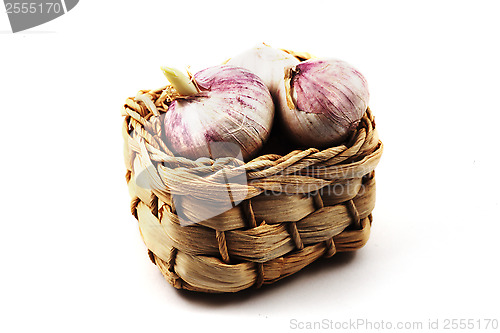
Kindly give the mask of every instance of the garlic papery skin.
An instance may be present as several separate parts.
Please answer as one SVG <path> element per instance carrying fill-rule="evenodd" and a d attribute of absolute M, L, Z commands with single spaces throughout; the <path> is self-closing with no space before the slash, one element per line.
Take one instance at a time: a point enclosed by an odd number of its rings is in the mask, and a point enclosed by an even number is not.
<path fill-rule="evenodd" d="M 279 104 L 278 96 L 279 96 L 281 90 L 284 90 L 284 80 L 285 70 L 294 66 L 300 63 L 298 59 L 292 55 L 284 51 L 269 46 L 265 44 L 260 44 L 228 60 L 225 64 L 245 68 L 251 71 L 261 78 L 264 83 L 268 88 L 276 103 Z M 277 109 L 281 106 L 277 105 Z"/>
<path fill-rule="evenodd" d="M 280 92 L 280 113 L 284 126 L 295 142 L 305 146 L 323 147 L 343 143 L 355 129 L 368 106 L 369 94 L 367 82 L 364 76 L 348 63 L 341 60 L 331 59 L 315 59 L 302 62 L 289 70 L 285 75 L 285 91 Z"/>
<path fill-rule="evenodd" d="M 215 158 L 211 142 L 227 143 L 227 145 L 217 145 L 217 157 L 228 156 L 235 157 L 234 146 L 239 147 L 244 160 L 248 160 L 252 156 L 260 149 L 269 136 L 274 115 L 274 105 L 270 94 L 267 88 L 259 77 L 246 69 L 225 65 L 221 65 L 205 69 L 195 74 L 193 80 L 199 91 L 193 95 L 180 97 L 172 101 L 164 115 L 163 124 L 165 140 L 168 148 L 177 156 L 182 156 L 194 160 L 201 157 Z"/>

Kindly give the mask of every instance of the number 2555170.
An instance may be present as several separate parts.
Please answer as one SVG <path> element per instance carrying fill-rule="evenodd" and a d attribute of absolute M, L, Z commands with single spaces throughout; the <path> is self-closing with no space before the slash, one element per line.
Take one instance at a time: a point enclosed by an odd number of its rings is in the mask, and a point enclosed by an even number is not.
<path fill-rule="evenodd" d="M 33 3 L 24 2 L 20 3 L 5 3 L 6 9 L 7 14 L 25 14 L 46 13 L 46 14 L 50 13 L 54 13 L 59 14 L 62 10 L 60 3 L 53 3 L 49 2 L 41 3 Z"/>

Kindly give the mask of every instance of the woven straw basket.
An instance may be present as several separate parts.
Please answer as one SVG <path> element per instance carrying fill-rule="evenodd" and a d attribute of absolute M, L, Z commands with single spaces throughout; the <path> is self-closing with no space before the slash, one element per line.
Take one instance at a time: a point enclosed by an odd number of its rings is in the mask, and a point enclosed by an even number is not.
<path fill-rule="evenodd" d="M 176 94 L 171 85 L 155 90 L 141 90 L 135 98 L 128 98 L 122 110 L 124 116 L 125 162 L 127 169 L 126 178 L 132 200 L 131 211 L 138 221 L 142 237 L 149 251 L 149 256 L 167 280 L 176 288 L 205 292 L 234 292 L 275 282 L 300 270 L 320 257 L 332 257 L 336 252 L 353 251 L 363 247 L 369 237 L 375 198 L 374 170 L 379 161 L 383 149 L 375 128 L 374 118 L 370 109 L 364 115 L 357 130 L 345 144 L 324 149 L 289 150 L 284 156 L 270 153 L 259 156 L 246 163 L 229 158 L 191 160 L 173 156 L 162 139 L 160 117 Z M 229 184 L 233 194 L 240 194 L 241 202 L 222 210 L 221 214 L 205 219 L 202 211 L 208 201 L 212 207 L 224 206 L 214 194 L 218 191 L 228 191 L 228 184 L 214 181 L 220 174 L 229 175 L 244 172 L 247 184 Z M 182 201 L 186 212 L 197 222 L 183 225 L 175 206 Z M 139 185 L 139 173 L 149 186 Z"/>

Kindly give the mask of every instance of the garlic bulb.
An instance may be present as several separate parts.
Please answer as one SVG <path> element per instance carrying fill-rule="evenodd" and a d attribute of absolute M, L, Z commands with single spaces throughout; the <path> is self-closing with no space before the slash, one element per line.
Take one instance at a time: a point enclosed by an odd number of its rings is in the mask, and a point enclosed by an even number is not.
<path fill-rule="evenodd" d="M 205 69 L 195 74 L 192 81 L 175 71 L 164 68 L 164 72 L 178 92 L 186 95 L 172 101 L 164 115 L 163 121 L 165 140 L 169 148 L 174 154 L 193 159 L 204 157 L 216 157 L 229 156 L 236 157 L 235 147 L 240 148 L 244 160 L 254 155 L 262 146 L 269 136 L 274 114 L 274 107 L 270 93 L 260 78 L 246 69 L 225 65 L 221 65 Z M 214 147 L 213 142 L 226 144 L 217 144 L 217 152 L 212 151 Z"/>
<path fill-rule="evenodd" d="M 347 139 L 349 135 L 357 126 L 368 106 L 369 94 L 366 80 L 363 75 L 350 65 L 344 61 L 332 59 L 326 60 L 314 59 L 303 62 L 288 70 L 285 76 L 285 91 L 280 91 L 280 113 L 284 126 L 288 130 L 295 141 L 303 145 L 321 147 L 338 144 Z"/>
<path fill-rule="evenodd" d="M 261 44 L 238 55 L 228 60 L 225 64 L 245 68 L 251 71 L 261 78 L 265 85 L 267 86 L 277 105 L 277 109 L 280 108 L 278 96 L 280 90 L 284 90 L 284 81 L 285 69 L 292 67 L 300 63 L 298 59 L 291 55 L 283 51 L 269 46 L 265 44 Z"/>
<path fill-rule="evenodd" d="M 332 59 L 323 60 L 319 59 L 314 59 L 301 62 L 291 54 L 262 44 L 231 59 L 226 63 L 233 65 L 247 68 L 262 78 L 272 95 L 283 126 L 293 141 L 305 146 L 323 147 L 340 143 L 348 138 L 349 134 L 356 128 L 368 105 L 369 94 L 366 80 L 359 72 L 346 62 Z"/>

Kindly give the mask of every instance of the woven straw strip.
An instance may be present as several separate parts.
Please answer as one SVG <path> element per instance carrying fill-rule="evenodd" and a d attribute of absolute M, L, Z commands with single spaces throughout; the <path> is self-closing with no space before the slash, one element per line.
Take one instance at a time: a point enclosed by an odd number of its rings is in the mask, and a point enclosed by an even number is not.
<path fill-rule="evenodd" d="M 364 125 L 366 129 L 367 136 L 361 148 L 361 150 L 367 150 L 368 148 L 367 146 L 371 144 L 375 132 L 373 127 L 372 125 L 372 121 L 370 121 L 366 118 L 364 118 L 363 117 Z M 371 116 L 371 112 L 368 116 L 369 117 Z"/>
<path fill-rule="evenodd" d="M 163 107 L 165 109 L 169 108 L 168 107 L 167 103 L 171 102 L 171 99 L 169 98 L 169 94 L 167 90 L 166 89 L 162 91 L 160 96 L 156 100 L 155 105 L 159 107 Z"/>
<path fill-rule="evenodd" d="M 230 259 L 228 253 L 226 240 L 225 236 L 224 231 L 220 231 L 216 230 L 216 234 L 215 234 L 218 245 L 219 252 L 221 256 L 223 261 L 228 264 L 230 263 Z"/>
<path fill-rule="evenodd" d="M 147 203 L 150 209 L 152 214 L 156 217 L 158 217 L 158 197 L 151 193 L 149 203 Z"/>
<path fill-rule="evenodd" d="M 301 152 L 297 151 L 290 154 L 283 158 L 283 161 L 278 160 L 277 162 L 278 164 L 265 170 L 252 172 L 248 173 L 248 179 L 255 179 L 267 177 L 278 173 L 309 155 L 319 150 L 312 148 L 309 149 Z"/>
<path fill-rule="evenodd" d="M 131 174 L 132 174 L 130 170 L 127 170 L 126 175 L 125 173 L 125 178 L 127 183 L 129 182 L 131 178 Z"/>
<path fill-rule="evenodd" d="M 346 206 L 352 218 L 352 223 L 355 227 L 360 228 L 361 228 L 360 219 L 359 213 L 352 199 L 346 202 Z"/>
<path fill-rule="evenodd" d="M 313 194 L 313 199 L 314 205 L 316 210 L 318 210 L 324 207 L 324 203 L 320 194 L 317 192 L 314 196 Z"/>
<path fill-rule="evenodd" d="M 132 141 L 138 141 L 136 142 L 144 141 L 151 146 L 157 150 L 159 150 L 168 156 L 174 156 L 172 154 L 159 134 L 160 130 L 159 126 L 158 121 L 153 122 L 148 122 L 149 127 L 137 127 L 132 131 L 131 142 L 130 144 L 133 145 L 135 143 Z"/>
<path fill-rule="evenodd" d="M 154 253 L 150 250 L 148 248 L 148 255 L 152 263 L 156 265 L 156 262 Z"/>
<path fill-rule="evenodd" d="M 132 98 L 128 98 L 125 103 L 125 104 L 122 109 L 122 113 L 126 114 L 130 116 L 142 124 L 146 123 L 145 119 L 143 118 L 148 115 L 147 109 L 144 108 Z"/>
<path fill-rule="evenodd" d="M 302 170 L 310 166 L 315 165 L 330 159 L 334 156 L 336 156 L 341 153 L 348 149 L 346 146 L 339 146 L 335 147 L 329 148 L 327 150 L 319 151 L 313 154 L 293 165 L 287 168 L 288 169 L 282 173 L 284 174 L 297 173 Z"/>
<path fill-rule="evenodd" d="M 333 241 L 333 237 L 328 239 L 325 242 L 325 253 L 323 257 L 328 258 L 332 256 L 336 253 L 336 250 L 335 245 Z M 324 203 L 320 194 L 316 193 L 313 197 L 315 208 L 316 210 L 320 210 L 324 207 Z"/>
<path fill-rule="evenodd" d="M 252 199 L 252 206 L 256 219 L 261 220 L 265 220 L 270 224 L 293 221 L 298 221 L 315 211 L 316 207 L 312 196 L 308 194 L 299 194 L 291 195 L 283 194 L 273 195 L 273 192 L 268 195 L 264 193 Z"/>
<path fill-rule="evenodd" d="M 158 175 L 154 166 L 149 158 L 149 153 L 148 155 L 147 149 L 143 140 L 139 141 L 139 146 L 141 154 L 137 155 L 133 165 L 133 173 L 136 175 L 141 175 L 148 176 L 142 179 L 147 180 L 147 186 L 152 189 L 166 190 L 166 186 Z"/>
<path fill-rule="evenodd" d="M 291 223 L 287 223 L 289 230 L 290 236 L 291 236 L 296 248 L 300 250 L 304 248 L 304 245 L 302 241 L 296 225 L 296 222 L 289 222 Z"/>
<path fill-rule="evenodd" d="M 289 175 L 274 175 L 276 176 L 271 176 L 261 179 L 248 182 L 255 189 L 260 189 L 254 192 L 255 194 L 259 194 L 263 191 L 268 191 L 274 193 L 284 193 L 297 194 L 314 192 L 332 183 L 333 182 L 312 177 Z"/>
<path fill-rule="evenodd" d="M 362 180 L 364 184 L 365 183 L 371 180 L 375 177 L 375 170 L 374 170 L 368 174 L 364 176 L 363 176 Z"/>
<path fill-rule="evenodd" d="M 173 279 L 173 283 L 172 283 L 175 288 L 180 289 L 182 288 L 183 282 L 181 278 L 178 275 L 175 270 L 175 265 L 177 257 L 178 251 L 176 248 L 172 248 L 167 262 L 168 271 L 170 272 Z M 155 262 L 156 264 L 156 259 Z"/>
<path fill-rule="evenodd" d="M 334 180 L 343 179 L 356 178 L 360 178 L 364 175 L 374 170 L 380 159 L 382 152 L 382 144 L 380 144 L 379 148 L 369 155 L 358 161 L 348 164 L 349 165 L 332 166 L 324 168 L 319 168 L 313 171 L 315 176 L 324 179 Z"/>
<path fill-rule="evenodd" d="M 228 186 L 230 187 L 230 192 L 233 198 L 239 198 L 242 200 L 252 198 L 262 193 L 264 191 L 256 187 L 234 183 L 229 184 L 213 182 L 204 182 L 203 178 L 181 170 L 177 170 L 170 172 L 166 168 L 159 166 L 160 172 L 159 174 L 164 183 L 168 185 L 161 188 L 160 189 L 168 193 L 176 195 L 180 197 L 185 196 L 191 196 L 195 198 L 211 201 L 215 204 L 218 202 L 227 202 Z"/>
<path fill-rule="evenodd" d="M 264 162 L 269 161 L 276 161 L 281 158 L 282 158 L 282 156 L 277 154 L 265 154 L 267 155 L 262 155 L 255 158 L 247 164 L 251 165 L 254 163 Z"/>
<path fill-rule="evenodd" d="M 257 263 L 255 264 L 256 270 L 256 277 L 254 287 L 256 288 L 260 288 L 262 285 L 264 281 L 264 265 L 261 263 Z"/>
<path fill-rule="evenodd" d="M 267 261 L 284 255 L 294 249 L 294 244 L 284 224 L 270 225 L 263 223 L 253 229 L 243 230 L 226 231 L 226 236 L 228 251 L 231 255 L 238 259 L 263 263 Z"/>
<path fill-rule="evenodd" d="M 365 141 L 366 137 L 366 133 L 364 128 L 363 128 L 357 132 L 357 136 L 354 145 L 337 155 L 332 157 L 332 158 L 327 160 L 323 163 L 321 165 L 329 166 L 332 165 L 336 165 L 358 154 Z"/>
<path fill-rule="evenodd" d="M 168 266 L 168 270 L 171 272 L 175 272 L 175 261 L 178 251 L 174 246 L 169 253 L 169 256 L 167 262 Z"/>
<path fill-rule="evenodd" d="M 244 200 L 241 205 L 241 208 L 246 221 L 248 226 L 248 228 L 253 228 L 257 226 L 256 220 L 251 201 L 249 198 L 248 200 Z"/>
<path fill-rule="evenodd" d="M 143 94 L 140 93 L 134 98 L 138 101 L 142 102 L 149 111 L 155 116 L 159 116 L 159 112 L 156 106 L 153 102 L 149 93 Z"/>
<path fill-rule="evenodd" d="M 137 208 L 138 204 L 142 201 L 137 197 L 136 197 L 132 199 L 131 204 L 131 212 L 133 216 L 137 219 L 138 217 L 137 212 Z"/>
<path fill-rule="evenodd" d="M 334 237 L 334 241 L 336 245 L 338 253 L 339 252 L 354 251 L 364 246 L 369 239 L 370 231 L 370 225 L 369 218 L 361 219 L 361 224 L 362 228 L 359 230 L 346 230 L 342 233 Z"/>
<path fill-rule="evenodd" d="M 333 237 L 325 241 L 325 251 L 324 256 L 325 258 L 329 258 L 333 256 L 336 252 L 336 248 Z"/>

